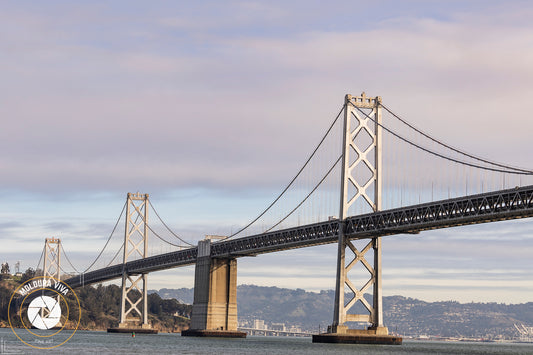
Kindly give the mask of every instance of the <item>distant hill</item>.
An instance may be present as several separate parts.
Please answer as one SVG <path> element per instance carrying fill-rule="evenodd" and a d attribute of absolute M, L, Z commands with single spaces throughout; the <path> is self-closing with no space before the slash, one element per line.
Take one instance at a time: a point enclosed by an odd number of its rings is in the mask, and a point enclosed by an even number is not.
<path fill-rule="evenodd" d="M 149 290 L 148 292 L 149 294 L 153 293 L 157 293 L 161 298 L 165 299 L 169 299 L 173 298 L 177 300 L 181 303 L 188 304 L 192 305 L 194 296 L 194 288 L 189 288 L 171 289 L 163 288 L 158 291 L 154 290 Z"/>
<path fill-rule="evenodd" d="M 391 332 L 412 336 L 427 335 L 453 337 L 461 336 L 494 339 L 500 337 L 512 338 L 517 335 L 514 324 L 521 323 L 533 326 L 533 302 L 510 305 L 494 303 L 472 303 L 462 304 L 454 301 L 438 302 L 428 302 L 400 296 L 383 297 L 385 324 Z M 332 321 L 334 297 L 334 291 L 308 292 L 301 289 L 294 290 L 275 287 L 264 287 L 249 285 L 240 285 L 237 290 L 239 322 L 252 325 L 254 319 L 263 319 L 266 324 L 279 323 L 298 326 L 305 330 L 317 332 L 319 328 L 323 331 Z M 181 302 L 191 304 L 193 300 L 193 289 L 162 289 L 157 293 L 163 298 L 176 298 Z"/>

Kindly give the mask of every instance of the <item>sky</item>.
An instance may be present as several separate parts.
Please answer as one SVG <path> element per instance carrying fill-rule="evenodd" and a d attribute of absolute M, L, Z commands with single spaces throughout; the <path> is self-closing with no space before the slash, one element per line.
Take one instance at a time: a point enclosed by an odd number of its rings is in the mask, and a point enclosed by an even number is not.
<path fill-rule="evenodd" d="M 533 5 L 528 1 L 498 1 L 226 1 L 112 1 L 71 2 L 67 1 L 3 1 L 0 5 L 0 173 L 0 259 L 13 265 L 20 259 L 22 269 L 36 265 L 46 237 L 60 237 L 74 264 L 85 267 L 98 253 L 112 229 L 129 191 L 147 193 L 168 226 L 194 244 L 206 234 L 226 234 L 253 219 L 288 183 L 317 144 L 341 106 L 345 94 L 378 96 L 414 125 L 472 153 L 519 166 L 532 167 L 531 150 L 533 79 Z M 420 233 L 416 236 L 387 236 L 383 242 L 383 295 L 400 295 L 432 301 L 445 300 L 514 303 L 533 302 L 532 259 L 533 250 L 532 221 L 522 220 Z M 318 290 L 334 288 L 336 245 L 330 245 L 239 259 L 238 283 Z M 149 288 L 193 287 L 192 267 L 150 274 Z"/>

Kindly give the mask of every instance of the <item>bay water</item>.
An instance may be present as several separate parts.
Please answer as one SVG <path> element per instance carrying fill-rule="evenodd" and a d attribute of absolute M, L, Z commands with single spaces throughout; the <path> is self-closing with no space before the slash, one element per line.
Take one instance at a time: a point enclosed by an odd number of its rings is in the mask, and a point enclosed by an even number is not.
<path fill-rule="evenodd" d="M 138 334 L 134 337 L 130 334 L 109 334 L 105 332 L 89 331 L 78 331 L 65 343 L 55 348 L 48 350 L 35 349 L 23 343 L 15 336 L 10 328 L 0 328 L 0 353 L 9 354 L 40 354 L 44 353 L 57 354 L 210 354 L 289 354 L 293 355 L 350 354 L 500 354 L 533 354 L 533 343 L 493 343 L 416 341 L 404 340 L 403 345 L 364 345 L 342 344 L 318 344 L 312 343 L 311 338 L 249 336 L 245 339 L 201 338 L 189 337 L 182 337 L 178 334 L 171 334 L 163 333 L 155 335 L 148 335 Z M 28 344 L 38 347 L 51 347 L 55 345 L 53 339 L 46 342 L 35 341 Z"/>

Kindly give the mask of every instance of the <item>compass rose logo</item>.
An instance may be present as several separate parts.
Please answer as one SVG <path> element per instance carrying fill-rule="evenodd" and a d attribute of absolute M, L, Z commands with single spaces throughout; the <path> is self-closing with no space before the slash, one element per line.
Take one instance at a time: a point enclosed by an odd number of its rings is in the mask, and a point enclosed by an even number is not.
<path fill-rule="evenodd" d="M 51 329 L 59 323 L 61 316 L 61 308 L 58 301 L 48 296 L 41 296 L 32 300 L 28 307 L 27 314 L 31 324 L 37 328 L 42 330 Z"/>

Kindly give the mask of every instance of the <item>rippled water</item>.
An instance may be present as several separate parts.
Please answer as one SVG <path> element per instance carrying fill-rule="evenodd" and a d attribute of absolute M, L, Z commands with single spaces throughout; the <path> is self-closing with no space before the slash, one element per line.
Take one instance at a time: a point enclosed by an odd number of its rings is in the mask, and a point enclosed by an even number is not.
<path fill-rule="evenodd" d="M 226 339 L 182 337 L 176 334 L 143 335 L 139 334 L 134 338 L 129 334 L 109 334 L 105 332 L 98 332 L 78 331 L 64 344 L 54 349 L 45 351 L 32 348 L 18 340 L 9 328 L 1 328 L 0 333 L 0 351 L 9 354 L 41 353 L 78 354 L 94 353 L 101 354 L 252 354 L 303 354 L 307 355 L 322 354 L 473 354 L 533 354 L 533 344 L 505 343 L 434 342 L 428 341 L 405 341 L 401 346 L 381 345 L 313 344 L 311 338 L 269 337 L 250 336 L 245 339 Z M 45 343 L 33 342 L 33 346 L 51 346 L 53 342 Z"/>

